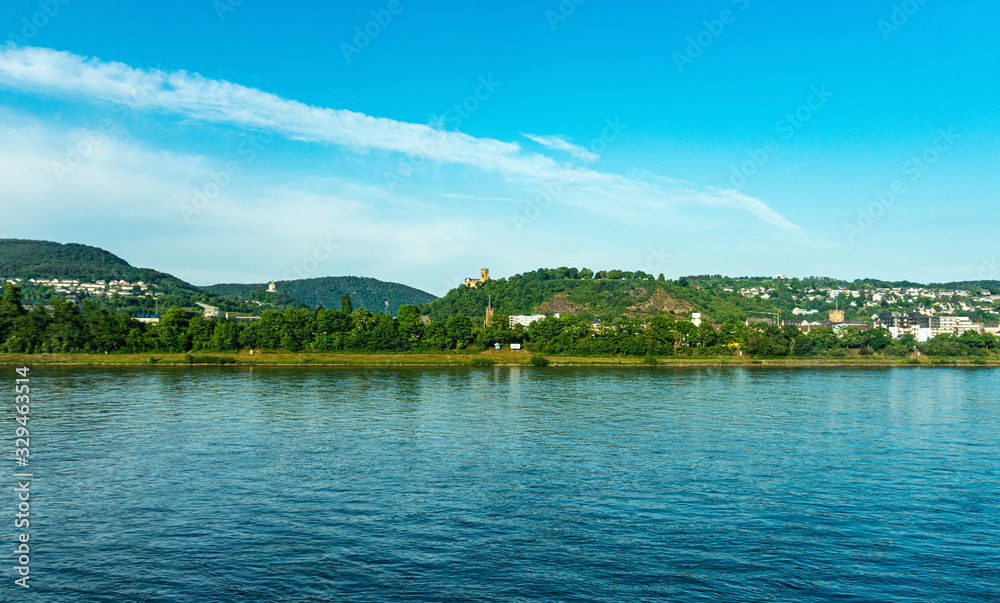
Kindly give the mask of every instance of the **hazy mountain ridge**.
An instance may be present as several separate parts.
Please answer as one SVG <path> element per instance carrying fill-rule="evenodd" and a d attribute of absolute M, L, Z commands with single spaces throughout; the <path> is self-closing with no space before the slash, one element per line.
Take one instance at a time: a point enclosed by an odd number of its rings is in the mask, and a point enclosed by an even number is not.
<path fill-rule="evenodd" d="M 386 311 L 395 316 L 400 305 L 421 305 L 437 298 L 433 294 L 403 284 L 379 280 L 374 278 L 353 276 L 341 276 L 339 277 L 323 277 L 275 282 L 276 290 L 291 296 L 314 308 L 321 305 L 325 308 L 340 309 L 340 298 L 345 293 L 350 295 L 353 308 L 365 308 L 375 313 Z M 224 283 L 203 287 L 207 290 L 219 295 L 249 299 L 249 296 L 266 288 L 267 284 L 252 284 Z"/>
<path fill-rule="evenodd" d="M 171 295 L 168 302 L 189 305 L 199 302 L 226 305 L 224 298 L 250 302 L 262 302 L 280 307 L 298 307 L 302 305 L 314 308 L 321 304 L 329 308 L 340 308 L 340 296 L 345 293 L 350 294 L 354 308 L 365 308 L 375 312 L 384 311 L 388 300 L 390 313 L 394 314 L 401 304 L 419 305 L 435 299 L 434 295 L 403 284 L 381 281 L 373 278 L 352 276 L 312 278 L 277 282 L 279 294 L 264 294 L 267 284 L 218 284 L 200 288 L 167 273 L 147 268 L 136 268 L 120 257 L 102 248 L 82 244 L 20 239 L 0 239 L 0 277 L 27 279 L 55 279 L 88 282 L 122 280 L 160 285 L 157 291 Z"/>
<path fill-rule="evenodd" d="M 73 279 L 82 281 L 115 280 L 142 281 L 147 283 L 168 284 L 177 288 L 195 291 L 197 287 L 174 276 L 154 269 L 133 267 L 125 260 L 101 248 L 75 243 L 64 244 L 48 241 L 16 239 L 0 239 L 0 277 L 32 279 Z"/>

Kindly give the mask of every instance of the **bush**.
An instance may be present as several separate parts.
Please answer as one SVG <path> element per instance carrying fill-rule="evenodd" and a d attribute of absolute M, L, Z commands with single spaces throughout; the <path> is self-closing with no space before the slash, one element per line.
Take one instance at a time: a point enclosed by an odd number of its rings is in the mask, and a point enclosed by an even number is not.
<path fill-rule="evenodd" d="M 643 360 L 643 364 L 655 366 L 659 364 L 657 357 L 652 355 L 647 355 Z"/>
<path fill-rule="evenodd" d="M 536 354 L 530 357 L 530 365 L 538 367 L 544 367 L 549 365 L 549 360 L 540 354 Z"/>
<path fill-rule="evenodd" d="M 494 366 L 496 362 L 492 359 L 480 356 L 471 357 L 467 363 L 471 366 L 481 367 Z"/>

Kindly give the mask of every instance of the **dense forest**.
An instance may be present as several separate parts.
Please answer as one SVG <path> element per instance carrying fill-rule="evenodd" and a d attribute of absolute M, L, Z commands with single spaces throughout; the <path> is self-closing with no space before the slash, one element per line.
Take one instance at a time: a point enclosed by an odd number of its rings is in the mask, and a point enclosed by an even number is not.
<path fill-rule="evenodd" d="M 345 294 L 350 296 L 355 307 L 368 309 L 373 312 L 387 312 L 395 316 L 399 307 L 405 305 L 419 305 L 435 299 L 434 295 L 402 284 L 382 281 L 372 278 L 349 276 L 342 277 L 326 277 L 274 282 L 279 293 L 286 294 L 313 308 L 323 307 L 330 308 L 339 307 L 341 296 Z M 203 288 L 218 295 L 243 299 L 259 299 L 251 295 L 263 293 L 263 287 L 258 284 L 216 284 Z"/>
<path fill-rule="evenodd" d="M 498 344 L 522 343 L 527 350 L 544 354 L 675 357 L 841 357 L 851 354 L 904 357 L 916 349 L 929 356 L 970 357 L 977 360 L 996 356 L 997 337 L 969 332 L 958 338 L 943 335 L 920 345 L 911 337 L 893 341 L 885 328 L 860 331 L 848 327 L 838 334 L 831 328 L 816 328 L 805 335 L 792 325 L 724 323 L 717 329 L 706 323 L 700 326 L 665 314 L 647 319 L 627 318 L 596 325 L 571 314 L 535 321 L 528 327 L 509 327 L 507 316 L 497 314 L 487 327 L 460 314 L 443 321 L 423 321 L 418 306 L 402 305 L 396 317 L 361 308 L 353 310 L 289 308 L 283 312 L 269 310 L 249 324 L 203 317 L 174 306 L 165 312 L 159 323 L 148 325 L 85 303 L 81 311 L 76 305 L 54 298 L 48 306 L 25 309 L 19 288 L 8 284 L 0 301 L 0 352 L 13 353 L 122 352 L 230 352 L 246 349 L 337 352 L 389 352 L 459 350 L 478 352 Z M 350 301 L 345 295 L 344 308 L 350 309 Z"/>
<path fill-rule="evenodd" d="M 140 281 L 157 284 L 167 292 L 180 291 L 199 292 L 197 287 L 169 274 L 150 269 L 133 267 L 124 260 L 105 250 L 95 247 L 78 244 L 63 244 L 45 241 L 13 239 L 0 239 L 0 275 L 5 277 L 78 279 L 82 281 L 113 280 L 123 279 L 132 282 Z"/>
<path fill-rule="evenodd" d="M 724 277 L 720 275 L 699 275 L 670 280 L 640 271 L 633 272 L 617 270 L 599 271 L 563 267 L 554 269 L 543 268 L 510 277 L 491 280 L 472 288 L 458 287 L 441 298 L 423 305 L 422 312 L 438 321 L 457 315 L 484 318 L 487 305 L 491 302 L 496 312 L 511 315 L 570 313 L 582 319 L 606 321 L 622 317 L 641 318 L 663 314 L 685 315 L 691 312 L 701 312 L 707 321 L 719 324 L 726 322 L 743 322 L 749 317 L 775 316 L 779 313 L 783 320 L 793 319 L 793 309 L 816 310 L 810 320 L 825 319 L 830 310 L 843 309 L 847 320 L 860 320 L 870 323 L 872 314 L 884 311 L 909 311 L 922 309 L 918 303 L 932 301 L 892 299 L 873 307 L 863 305 L 872 298 L 874 289 L 920 285 L 868 280 L 851 282 L 819 277 L 793 279 L 762 277 Z M 996 321 L 1000 308 L 989 310 L 947 312 L 967 316 L 979 321 Z M 757 288 L 766 291 L 766 295 L 744 296 L 738 292 L 745 288 Z M 828 297 L 830 290 L 842 290 L 846 294 L 836 300 Z M 986 286 L 969 287 L 977 292 Z M 809 294 L 825 291 L 821 296 Z"/>

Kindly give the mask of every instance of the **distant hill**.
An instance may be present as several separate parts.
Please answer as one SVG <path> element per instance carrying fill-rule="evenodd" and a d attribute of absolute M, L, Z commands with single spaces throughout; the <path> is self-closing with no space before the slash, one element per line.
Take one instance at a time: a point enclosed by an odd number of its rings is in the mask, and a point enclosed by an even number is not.
<path fill-rule="evenodd" d="M 172 275 L 151 269 L 134 267 L 121 258 L 101 248 L 75 243 L 63 244 L 47 241 L 12 239 L 0 239 L 0 277 L 77 279 L 82 281 L 113 280 L 143 281 L 147 283 L 153 283 L 173 289 L 197 292 L 198 288 Z"/>
<path fill-rule="evenodd" d="M 376 313 L 386 310 L 385 302 L 388 301 L 388 313 L 395 315 L 400 305 L 422 305 L 437 298 L 433 295 L 403 284 L 381 281 L 373 278 L 351 276 L 325 277 L 274 282 L 279 293 L 291 296 L 311 307 L 316 307 L 321 304 L 324 308 L 339 309 L 341 296 L 346 293 L 351 296 L 353 309 L 364 308 Z M 261 284 L 217 284 L 203 287 L 208 291 L 221 296 L 249 299 L 260 294 L 267 285 Z"/>
<path fill-rule="evenodd" d="M 844 310 L 846 320 L 868 320 L 877 312 L 922 310 L 927 305 L 948 300 L 909 297 L 893 294 L 875 304 L 874 288 L 925 288 L 929 286 L 907 281 L 892 282 L 870 279 L 849 282 L 825 277 L 788 278 L 784 277 L 726 277 L 719 275 L 696 275 L 669 280 L 639 271 L 633 272 L 617 270 L 597 271 L 562 267 L 554 269 L 543 269 L 488 281 L 474 289 L 460 286 L 438 299 L 422 306 L 421 311 L 433 320 L 444 320 L 457 314 L 481 319 L 491 298 L 497 315 L 572 314 L 585 319 L 614 320 L 623 317 L 643 319 L 655 315 L 701 313 L 704 320 L 714 323 L 741 322 L 749 318 L 776 318 L 779 314 L 783 321 L 819 320 L 826 319 L 832 309 Z M 946 312 L 973 317 L 977 321 L 996 321 L 996 310 L 979 305 L 976 309 L 949 307 Z M 960 289 L 1000 291 L 1000 281 L 976 281 L 932 286 L 948 290 Z M 796 308 L 813 313 L 798 316 L 792 311 Z"/>
<path fill-rule="evenodd" d="M 689 315 L 693 312 L 701 312 L 706 320 L 716 323 L 741 322 L 750 317 L 767 317 L 781 311 L 783 318 L 790 318 L 792 308 L 805 302 L 792 300 L 791 291 L 784 289 L 784 282 L 766 277 L 751 277 L 691 276 L 672 281 L 639 271 L 633 272 L 617 270 L 597 271 L 563 267 L 554 269 L 540 269 L 506 278 L 491 280 L 475 289 L 460 286 L 439 299 L 422 306 L 421 311 L 433 320 L 443 320 L 458 314 L 481 318 L 491 297 L 495 314 L 516 315 L 563 313 L 576 315 L 586 319 L 615 320 L 622 317 L 643 318 L 664 314 Z M 782 288 L 767 298 L 742 296 L 738 288 L 758 284 Z M 813 305 L 825 312 L 837 306 L 818 302 Z M 850 307 L 846 317 L 851 318 L 861 315 L 861 309 Z M 828 286 L 837 283 L 831 279 L 818 279 Z"/>
<path fill-rule="evenodd" d="M 134 313 L 139 312 L 145 313 L 173 305 L 192 307 L 198 302 L 209 303 L 228 311 L 258 313 L 264 309 L 278 309 L 306 307 L 300 300 L 284 295 L 255 299 L 264 305 L 251 302 L 254 298 L 249 296 L 238 300 L 226 299 L 182 280 L 168 273 L 146 268 L 133 267 L 125 260 L 101 248 L 76 243 L 64 244 L 47 241 L 12 239 L 0 239 L 0 277 L 75 280 L 83 282 L 126 280 L 130 282 L 141 281 L 158 286 L 153 290 L 164 295 L 157 298 L 117 296 L 113 299 L 104 296 L 86 297 L 88 301 L 109 310 Z M 52 294 L 51 288 L 24 286 L 28 293 L 43 299 Z"/>
<path fill-rule="evenodd" d="M 426 304 L 421 311 L 435 321 L 459 314 L 481 318 L 491 297 L 495 314 L 520 315 L 539 313 L 566 313 L 594 319 L 614 319 L 624 316 L 640 318 L 662 314 L 687 314 L 698 309 L 692 298 L 692 290 L 672 282 L 658 280 L 648 274 L 617 271 L 599 272 L 595 275 L 568 268 L 538 270 L 505 278 L 491 280 L 474 289 L 462 286 L 452 290 L 444 297 Z"/>

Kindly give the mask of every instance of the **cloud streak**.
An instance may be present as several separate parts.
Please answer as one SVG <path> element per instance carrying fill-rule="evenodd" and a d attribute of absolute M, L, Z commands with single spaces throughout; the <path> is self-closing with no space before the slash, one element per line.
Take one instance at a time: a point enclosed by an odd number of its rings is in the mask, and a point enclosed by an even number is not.
<path fill-rule="evenodd" d="M 675 206 L 689 204 L 740 209 L 782 229 L 802 230 L 761 201 L 731 190 L 670 186 L 560 163 L 543 154 L 525 151 L 518 143 L 475 137 L 459 132 L 438 130 L 427 125 L 403 122 L 347 110 L 316 107 L 230 82 L 210 79 L 184 71 L 147 70 L 49 49 L 8 45 L 0 48 L 0 85 L 14 89 L 71 98 L 82 98 L 128 105 L 140 110 L 162 111 L 205 122 L 273 131 L 291 139 L 335 145 L 361 152 L 382 151 L 426 158 L 440 163 L 469 166 L 499 174 L 510 181 L 538 187 L 547 182 L 560 182 L 587 201 L 576 201 L 568 194 L 563 201 L 585 206 L 592 210 L 614 212 L 630 204 L 645 211 L 670 210 Z M 589 162 L 598 159 L 597 155 L 558 136 L 525 136 L 547 148 L 562 151 Z"/>
<path fill-rule="evenodd" d="M 538 135 L 523 133 L 523 136 L 548 148 L 566 152 L 572 156 L 588 163 L 596 162 L 600 159 L 600 155 L 581 146 L 571 143 L 561 136 L 545 135 Z"/>

